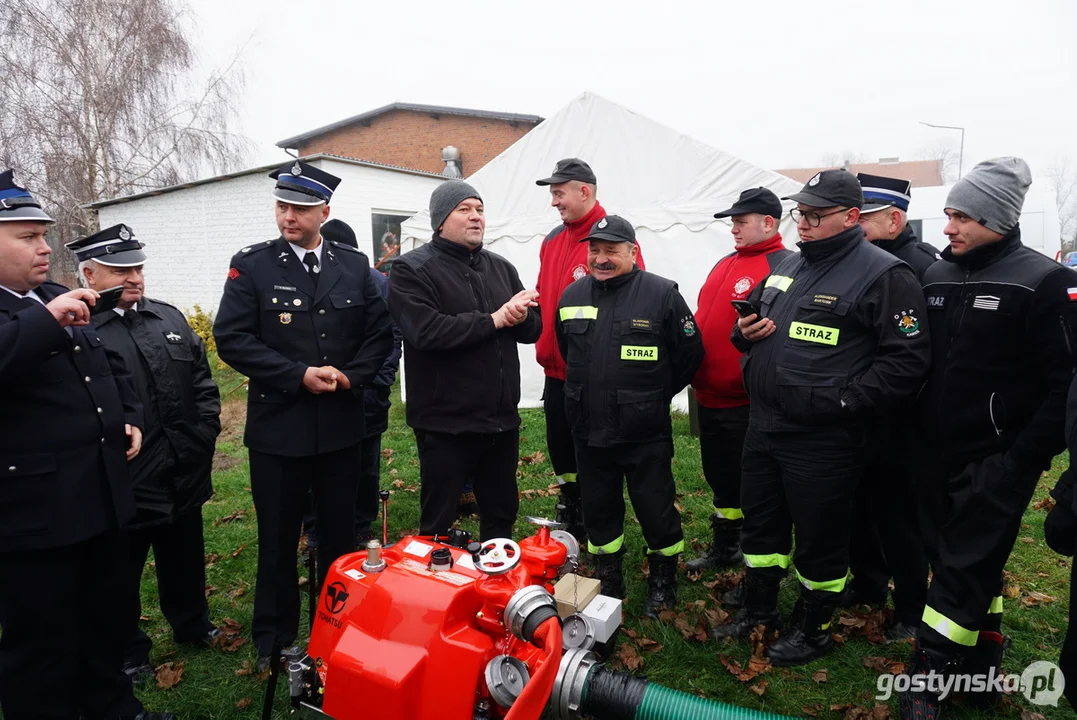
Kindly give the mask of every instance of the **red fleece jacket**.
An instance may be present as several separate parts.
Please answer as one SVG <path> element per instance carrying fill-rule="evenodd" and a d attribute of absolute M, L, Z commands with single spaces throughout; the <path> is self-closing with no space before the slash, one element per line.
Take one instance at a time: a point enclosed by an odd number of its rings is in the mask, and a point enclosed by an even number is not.
<path fill-rule="evenodd" d="M 566 375 L 566 366 L 559 349 L 555 335 L 555 323 L 557 308 L 564 289 L 573 282 L 589 274 L 587 259 L 588 245 L 579 241 L 586 237 L 594 223 L 606 216 L 606 212 L 598 202 L 586 215 L 577 220 L 564 224 L 564 230 L 541 245 L 539 253 L 540 263 L 539 275 L 535 288 L 538 293 L 542 322 L 542 333 L 536 345 L 536 360 L 543 368 L 546 376 L 564 380 Z M 636 264 L 642 270 L 646 270 L 641 249 L 637 253 Z"/>
<path fill-rule="evenodd" d="M 741 353 L 731 344 L 730 335 L 738 315 L 729 301 L 746 299 L 752 289 L 769 274 L 776 261 L 789 252 L 785 249 L 780 234 L 770 240 L 737 250 L 717 263 L 701 288 L 695 319 L 703 339 L 705 356 L 692 382 L 698 404 L 708 408 L 726 408 L 747 405 L 750 401 L 744 389 L 740 363 Z M 775 257 L 769 257 L 775 253 L 782 253 Z"/>

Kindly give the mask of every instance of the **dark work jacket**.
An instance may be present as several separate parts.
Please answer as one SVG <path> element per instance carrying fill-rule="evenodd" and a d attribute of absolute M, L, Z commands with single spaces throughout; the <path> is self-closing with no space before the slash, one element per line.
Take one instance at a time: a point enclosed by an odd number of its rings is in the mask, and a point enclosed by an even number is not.
<path fill-rule="evenodd" d="M 108 349 L 92 325 L 73 329 L 70 337 L 46 308 L 32 298 L 18 298 L 0 288 L 0 394 L 3 398 L 3 410 L 0 414 L 0 553 L 70 546 L 127 524 L 135 513 L 126 453 L 125 422 L 142 428 L 142 414 L 130 376 L 120 355 Z M 68 290 L 48 281 L 36 289 L 46 303 Z"/>
<path fill-rule="evenodd" d="M 1001 240 L 973 249 L 962 256 L 954 256 L 948 247 L 923 278 L 930 319 L 934 364 L 929 384 L 920 398 L 929 438 L 950 463 L 959 465 L 1004 451 L 1020 470 L 1045 469 L 1066 444 L 1063 432 L 1067 394 L 1075 367 L 1074 328 L 1077 323 L 1077 273 L 1022 245 L 1018 227 Z"/>
<path fill-rule="evenodd" d="M 402 352 L 402 335 L 397 325 L 392 322 L 393 346 L 372 384 L 365 389 L 364 402 L 365 417 L 364 438 L 371 438 L 382 434 L 388 428 L 388 416 L 391 405 L 391 388 L 395 380 Z M 380 270 L 371 267 L 371 276 L 383 298 L 388 301 L 388 280 Z"/>
<path fill-rule="evenodd" d="M 567 367 L 564 389 L 566 417 L 573 435 L 598 448 L 619 444 L 664 440 L 672 437 L 669 402 L 691 381 L 704 356 L 703 342 L 693 316 L 674 282 L 635 267 L 631 272 L 602 282 L 589 275 L 568 285 L 560 299 L 556 323 L 556 337 Z"/>
<path fill-rule="evenodd" d="M 941 258 L 937 249 L 930 245 L 920 241 L 910 226 L 906 226 L 896 239 L 876 240 L 872 244 L 902 260 L 912 268 L 918 279 L 922 280 L 928 268 Z"/>
<path fill-rule="evenodd" d="M 917 393 L 929 369 L 930 353 L 924 298 L 914 273 L 905 263 L 867 242 L 859 225 L 827 239 L 797 243 L 802 253 L 786 258 L 749 297 L 776 326 L 776 332 L 756 343 L 747 342 L 734 325 L 731 341 L 746 353 L 743 362 L 745 385 L 750 397 L 752 424 L 764 431 L 806 430 L 882 419 L 894 406 Z"/>
<path fill-rule="evenodd" d="M 324 241 L 317 289 L 300 259 L 283 238 L 246 247 L 233 257 L 214 325 L 214 335 L 221 360 L 249 378 L 245 445 L 258 452 L 289 457 L 303 457 L 331 452 L 358 444 L 364 438 L 364 389 L 373 382 L 393 346 L 387 307 L 370 275 L 367 257 L 355 248 L 336 241 Z M 315 395 L 306 390 L 302 382 L 306 369 L 326 365 L 335 367 L 347 376 L 352 387 Z"/>
<path fill-rule="evenodd" d="M 446 433 L 495 433 L 519 427 L 520 369 L 517 343 L 534 344 L 541 334 L 541 317 L 534 307 L 521 324 L 496 330 L 491 315 L 524 287 L 513 264 L 481 246 L 474 251 L 435 235 L 432 241 L 401 256 L 393 265 L 389 283 L 389 308 L 404 337 L 405 380 L 407 421 L 410 427 Z"/>
<path fill-rule="evenodd" d="M 144 297 L 138 304 L 129 328 L 127 318 L 111 311 L 94 316 L 93 323 L 108 347 L 120 353 L 135 379 L 144 410 L 146 422 L 141 453 L 130 463 L 137 510 L 133 527 L 141 527 L 168 522 L 201 506 L 212 494 L 211 475 L 216 439 L 221 429 L 219 417 L 221 404 L 218 389 L 213 379 L 202 340 L 190 327 L 182 312 L 168 304 Z"/>

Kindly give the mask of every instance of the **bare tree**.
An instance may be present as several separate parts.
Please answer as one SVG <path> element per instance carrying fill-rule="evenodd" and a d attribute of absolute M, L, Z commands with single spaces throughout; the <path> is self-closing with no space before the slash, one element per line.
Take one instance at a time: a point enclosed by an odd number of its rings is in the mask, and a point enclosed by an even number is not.
<path fill-rule="evenodd" d="M 54 248 L 94 228 L 93 214 L 80 208 L 82 204 L 174 184 L 207 171 L 227 171 L 243 160 L 250 144 L 235 131 L 236 111 L 233 102 L 244 82 L 235 59 L 227 69 L 214 71 L 202 87 L 193 80 L 196 60 L 190 35 L 184 24 L 186 10 L 179 0 L 7 0 L 0 9 L 0 149 L 0 164 L 17 168 L 19 178 L 40 197 L 59 222 L 50 235 Z M 60 255 L 61 274 L 72 270 L 72 258 L 65 250 Z"/>
<path fill-rule="evenodd" d="M 1060 238 L 1063 252 L 1074 250 L 1077 243 L 1077 169 L 1071 165 L 1068 158 L 1062 157 L 1049 167 L 1047 172 L 1048 180 L 1055 192 L 1060 225 Z"/>
<path fill-rule="evenodd" d="M 955 143 L 941 140 L 933 144 L 923 147 L 917 154 L 917 158 L 923 160 L 937 160 L 940 164 L 940 173 L 943 184 L 955 183 L 958 178 L 960 154 Z"/>

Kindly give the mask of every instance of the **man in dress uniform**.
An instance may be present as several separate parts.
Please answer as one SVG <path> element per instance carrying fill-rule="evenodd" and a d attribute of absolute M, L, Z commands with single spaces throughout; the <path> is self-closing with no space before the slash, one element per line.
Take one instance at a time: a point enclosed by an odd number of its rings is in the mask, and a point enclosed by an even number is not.
<path fill-rule="evenodd" d="M 676 488 L 671 467 L 673 451 L 670 405 L 673 396 L 689 384 L 703 358 L 704 346 L 691 312 L 674 282 L 637 268 L 634 227 L 619 216 L 607 216 L 594 223 L 587 238 L 590 273 L 567 287 L 560 300 L 555 333 L 568 370 L 564 387 L 565 413 L 574 441 L 589 551 L 597 557 L 597 572 L 604 596 L 625 597 L 622 566 L 624 552 L 624 484 L 640 523 L 649 554 L 649 591 L 643 614 L 652 618 L 675 605 L 676 564 L 684 546 L 680 516 L 675 505 Z"/>
<path fill-rule="evenodd" d="M 141 454 L 130 464 L 137 513 L 128 534 L 130 546 L 128 605 L 129 639 L 123 669 L 134 678 L 153 676 L 149 660 L 151 640 L 137 625 L 141 614 L 140 583 L 149 548 L 153 547 L 161 608 L 177 642 L 211 645 L 220 632 L 211 622 L 204 589 L 206 584 L 202 505 L 212 496 L 211 473 L 215 442 L 220 430 L 220 399 L 201 338 L 190 328 L 183 313 L 171 305 L 145 297 L 143 270 L 146 256 L 131 227 L 119 224 L 67 244 L 79 261 L 80 283 L 98 292 L 121 285 L 124 291 L 115 310 L 94 315 L 92 323 L 108 347 L 120 353 L 132 375 L 143 409 L 145 424 Z"/>
<path fill-rule="evenodd" d="M 99 297 L 90 289 L 69 290 L 46 280 L 51 250 L 44 236 L 52 220 L 9 170 L 0 173 L 0 393 L 4 398 L 0 422 L 0 709 L 6 720 L 34 718 L 159 718 L 175 716 L 144 711 L 121 667 L 126 640 L 124 606 L 126 555 L 120 529 L 135 513 L 127 462 L 140 453 L 142 415 L 134 388 L 120 356 L 109 349 L 90 324 L 90 308 Z"/>
<path fill-rule="evenodd" d="M 354 511 L 363 434 L 363 393 L 375 378 L 391 348 L 392 338 L 387 307 L 369 273 L 368 257 L 344 243 L 323 241 L 319 230 L 329 214 L 329 202 L 340 179 L 298 159 L 269 174 L 277 183 L 273 193 L 280 238 L 242 248 L 232 259 L 213 331 L 223 361 L 249 378 L 247 420 L 244 441 L 249 449 L 252 494 L 258 518 L 259 559 L 252 630 L 259 656 L 259 670 L 268 666 L 275 651 L 295 642 L 300 610 L 296 553 L 307 486 L 312 483 L 319 536 L 319 581 L 337 557 L 355 550 Z"/>

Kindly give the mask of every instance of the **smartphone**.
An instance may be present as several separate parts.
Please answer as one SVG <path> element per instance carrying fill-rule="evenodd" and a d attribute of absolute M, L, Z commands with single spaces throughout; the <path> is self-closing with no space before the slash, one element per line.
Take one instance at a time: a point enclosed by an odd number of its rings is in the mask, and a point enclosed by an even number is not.
<path fill-rule="evenodd" d="M 115 309 L 118 305 L 125 288 L 121 285 L 101 291 L 100 292 L 95 304 L 90 309 L 91 315 L 97 315 Z"/>
<path fill-rule="evenodd" d="M 744 300 L 732 300 L 731 304 L 740 316 L 745 318 L 753 315 L 760 316 L 760 311 L 751 302 Z"/>

